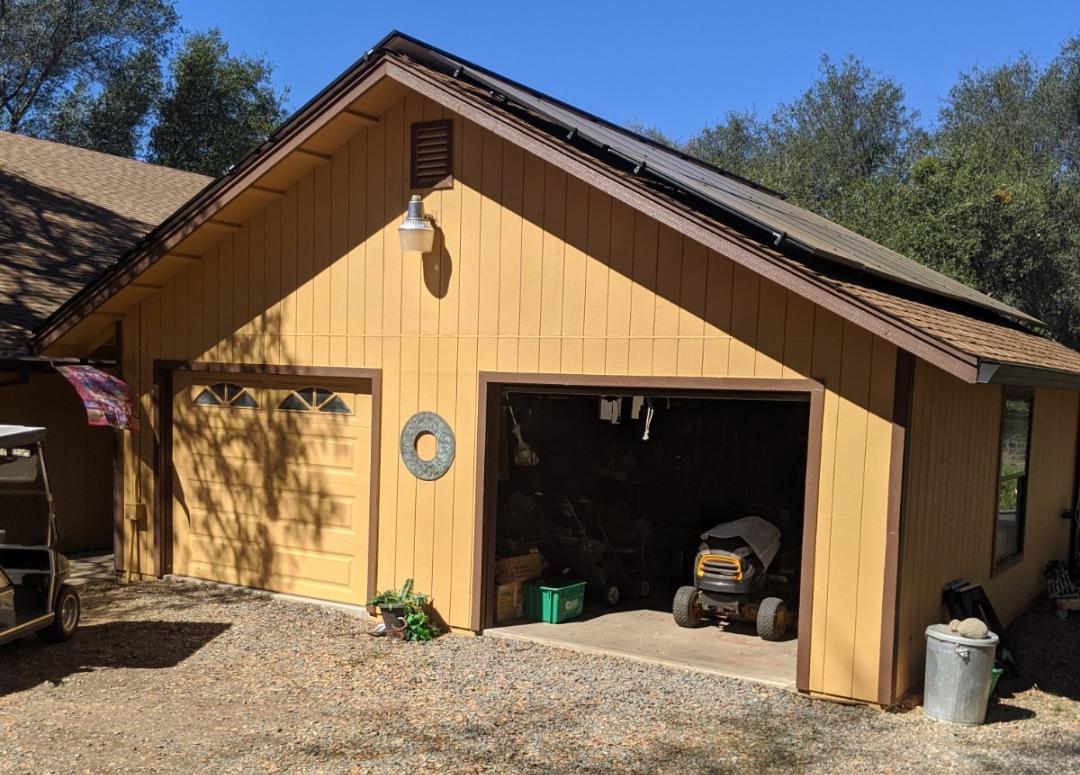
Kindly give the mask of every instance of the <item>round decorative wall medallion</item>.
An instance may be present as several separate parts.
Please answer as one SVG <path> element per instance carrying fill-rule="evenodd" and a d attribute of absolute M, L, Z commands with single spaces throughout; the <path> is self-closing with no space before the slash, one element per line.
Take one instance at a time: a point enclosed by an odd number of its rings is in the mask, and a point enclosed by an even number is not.
<path fill-rule="evenodd" d="M 419 479 L 430 481 L 442 477 L 449 469 L 454 459 L 456 450 L 454 434 L 447 422 L 439 415 L 433 412 L 423 411 L 411 416 L 403 428 L 400 440 L 400 450 L 403 462 L 409 471 Z M 417 451 L 417 441 L 424 434 L 430 434 L 435 437 L 437 445 L 435 455 L 427 460 L 421 458 Z"/>

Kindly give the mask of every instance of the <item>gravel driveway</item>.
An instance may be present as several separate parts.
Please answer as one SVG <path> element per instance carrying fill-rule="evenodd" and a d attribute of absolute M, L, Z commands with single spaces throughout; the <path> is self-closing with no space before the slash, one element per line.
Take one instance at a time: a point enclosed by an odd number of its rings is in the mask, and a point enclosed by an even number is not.
<path fill-rule="evenodd" d="M 0 770 L 5 772 L 286 773 L 418 772 L 740 772 L 870 772 L 1080 772 L 1080 693 L 1076 684 L 1080 620 L 1061 622 L 1039 613 L 1041 632 L 1051 628 L 1056 643 L 1038 661 L 1059 668 L 1047 688 L 1021 690 L 994 710 L 989 724 L 973 730 L 930 722 L 918 711 L 894 713 L 809 700 L 782 690 L 607 657 L 584 655 L 532 644 L 484 638 L 444 637 L 431 644 L 402 644 L 365 636 L 363 622 L 344 613 L 253 593 L 187 584 L 163 582 L 86 590 L 84 629 L 66 646 L 44 647 L 32 639 L 0 649 Z"/>

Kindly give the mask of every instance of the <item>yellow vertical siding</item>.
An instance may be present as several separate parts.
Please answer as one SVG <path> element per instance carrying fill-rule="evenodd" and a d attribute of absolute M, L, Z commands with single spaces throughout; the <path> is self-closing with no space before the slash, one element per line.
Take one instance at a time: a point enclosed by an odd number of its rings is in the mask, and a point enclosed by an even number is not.
<path fill-rule="evenodd" d="M 383 371 L 378 584 L 387 587 L 409 576 L 435 595 L 435 605 L 451 625 L 467 628 L 472 605 L 478 371 L 815 378 L 826 384 L 818 529 L 814 592 L 811 690 L 872 701 L 876 695 L 893 383 L 896 348 L 848 324 L 477 127 L 457 118 L 454 135 L 455 184 L 451 189 L 421 192 L 438 225 L 438 255 L 401 255 L 396 232 L 408 194 L 408 135 L 412 121 L 443 116 L 442 108 L 411 94 L 292 186 L 236 232 L 224 235 L 200 262 L 132 311 L 125 320 L 125 372 L 148 413 L 128 460 L 128 497 L 153 503 L 152 450 L 149 408 L 150 364 L 158 358 L 369 367 Z M 419 409 L 436 409 L 457 434 L 457 460 L 448 476 L 432 484 L 407 474 L 398 457 L 398 432 L 407 418 Z M 152 572 L 149 533 L 124 562 L 135 573 Z M 171 299 L 169 334 L 163 338 L 162 301 Z"/>
<path fill-rule="evenodd" d="M 941 602 L 943 585 L 959 577 L 984 586 L 999 616 L 1007 623 L 1037 596 L 1043 571 L 1050 559 L 1064 558 L 1068 548 L 1068 525 L 1060 515 L 1071 504 L 1076 460 L 1078 416 L 1078 392 L 1041 389 L 1035 391 L 1023 560 L 995 574 L 991 569 L 996 510 L 1002 392 L 999 386 L 965 384 L 920 360 L 916 367 L 911 422 L 908 434 L 908 456 L 901 541 L 896 679 L 897 691 L 905 691 L 922 680 L 925 627 L 946 617 Z"/>

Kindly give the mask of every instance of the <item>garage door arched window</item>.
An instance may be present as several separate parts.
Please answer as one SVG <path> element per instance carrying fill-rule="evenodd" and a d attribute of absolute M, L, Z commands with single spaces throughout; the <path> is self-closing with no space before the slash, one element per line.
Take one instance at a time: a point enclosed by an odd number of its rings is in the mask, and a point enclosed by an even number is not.
<path fill-rule="evenodd" d="M 223 406 L 245 408 L 258 408 L 258 403 L 248 389 L 232 383 L 216 383 L 205 388 L 195 397 L 194 404 L 202 406 Z"/>
<path fill-rule="evenodd" d="M 333 414 L 351 414 L 350 410 L 342 398 L 329 389 L 318 387 L 306 387 L 292 392 L 282 401 L 278 408 L 285 411 L 308 412 L 313 412 Z"/>

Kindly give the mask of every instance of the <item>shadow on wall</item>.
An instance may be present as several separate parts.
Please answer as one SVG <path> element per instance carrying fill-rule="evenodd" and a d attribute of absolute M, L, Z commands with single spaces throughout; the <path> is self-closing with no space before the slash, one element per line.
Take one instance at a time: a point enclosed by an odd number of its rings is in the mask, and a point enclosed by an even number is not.
<path fill-rule="evenodd" d="M 5 665 L 0 674 L 0 698 L 28 690 L 45 683 L 56 685 L 74 674 L 101 669 L 160 669 L 173 667 L 191 656 L 231 626 L 227 623 L 172 621 L 121 621 L 82 626 L 72 640 L 62 646 L 50 647 L 32 637 L 0 648 L 0 657 Z"/>
<path fill-rule="evenodd" d="M 338 434 L 355 416 L 319 412 L 317 408 L 288 411 L 281 408 L 294 389 L 321 385 L 319 378 L 254 378 L 239 374 L 178 372 L 174 373 L 173 437 L 173 527 L 185 528 L 189 538 L 185 546 L 174 546 L 174 571 L 259 588 L 306 594 L 291 586 L 297 581 L 334 575 L 333 561 L 314 556 L 330 541 L 341 539 L 350 528 L 366 530 L 367 498 L 342 492 L 342 459 L 355 469 L 358 449 Z M 254 337 L 240 336 L 231 340 L 228 361 L 261 362 L 265 357 Z M 207 385 L 234 384 L 245 391 L 210 405 L 195 403 Z M 261 330 L 270 335 L 281 329 L 278 315 L 263 314 Z M 360 513 L 365 518 L 360 525 L 354 521 Z"/>

